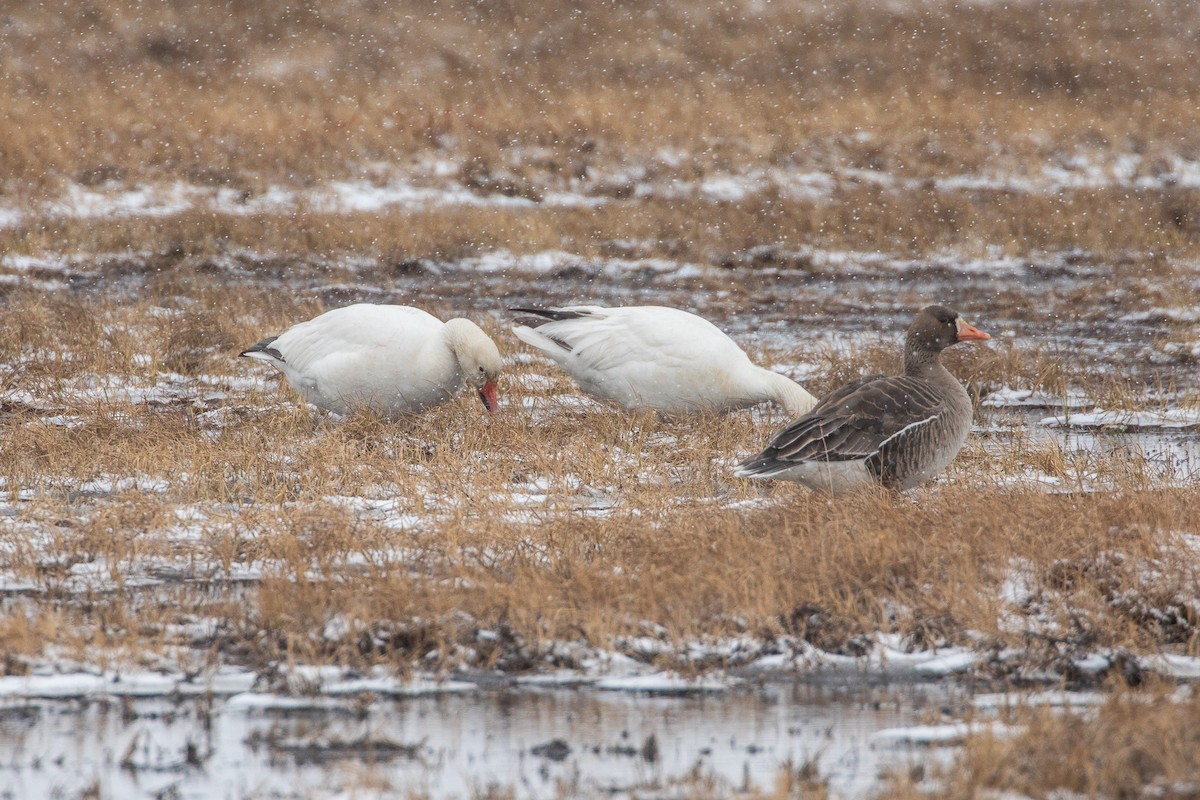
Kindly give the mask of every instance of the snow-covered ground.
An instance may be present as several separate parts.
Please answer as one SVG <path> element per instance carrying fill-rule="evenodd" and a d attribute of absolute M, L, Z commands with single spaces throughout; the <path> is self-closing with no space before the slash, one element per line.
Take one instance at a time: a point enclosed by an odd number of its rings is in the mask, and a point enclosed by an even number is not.
<path fill-rule="evenodd" d="M 1087 149 L 1034 166 L 999 163 L 979 172 L 916 178 L 890 172 L 845 166 L 836 168 L 787 167 L 741 170 L 735 173 L 715 171 L 700 178 L 683 178 L 672 174 L 687 154 L 665 153 L 641 167 L 595 168 L 587 180 L 555 178 L 550 186 L 530 186 L 518 193 L 490 190 L 463 182 L 464 165 L 451 159 L 431 159 L 401 169 L 388 165 L 364 164 L 362 178 L 305 187 L 274 185 L 255 191 L 182 182 L 129 185 L 118 180 L 91 186 L 68 184 L 61 195 L 32 206 L 0 205 L 0 227 L 13 227 L 34 216 L 79 218 L 164 217 L 200 210 L 218 214 L 247 215 L 291 214 L 300 211 L 320 214 L 373 213 L 392 208 L 422 209 L 459 206 L 582 207 L 613 203 L 638 203 L 650 198 L 671 199 L 692 198 L 715 203 L 743 202 L 764 194 L 796 199 L 824 199 L 847 187 L 864 186 L 900 193 L 930 187 L 941 193 L 991 191 L 1015 194 L 1050 195 L 1073 190 L 1123 189 L 1127 190 L 1200 188 L 1200 162 L 1182 155 L 1156 156 L 1120 152 L 1102 153 Z M 517 167 L 523 154 L 513 154 Z"/>
<path fill-rule="evenodd" d="M 1025 654 L 972 647 L 919 647 L 882 631 L 857 641 L 854 654 L 824 651 L 795 636 L 668 642 L 653 632 L 585 648 L 575 642 L 543 641 L 532 654 L 536 668 L 521 677 L 484 672 L 470 647 L 461 647 L 450 674 L 361 673 L 326 665 L 293 664 L 257 670 L 207 660 L 219 621 L 201 613 L 181 614 L 160 632 L 167 653 L 135 669 L 113 669 L 107 653 L 85 662 L 51 651 L 26 666 L 29 674 L 0 677 L 0 767 L 26 796 L 78 792 L 97 784 L 110 796 L 149 797 L 176 785 L 192 798 L 236 796 L 286 784 L 300 797 L 368 796 L 380 774 L 391 786 L 457 796 L 488 785 L 527 787 L 531 796 L 549 796 L 562 780 L 577 780 L 589 791 L 630 795 L 639 782 L 671 783 L 699 770 L 728 786 L 769 786 L 780 765 L 815 760 L 836 790 L 854 795 L 873 783 L 879 766 L 909 758 L 908 746 L 957 742 L 977 724 L 951 715 L 934 721 L 918 695 L 950 691 L 950 678 L 1021 663 Z M 234 535 L 253 542 L 252 510 L 211 500 L 177 504 L 155 535 L 156 545 L 117 565 L 99 557 L 68 564 L 57 562 L 57 518 L 23 513 L 47 498 L 68 498 L 84 516 L 90 503 L 128 496 L 188 495 L 192 475 L 99 470 L 84 477 L 49 474 L 0 486 L 0 549 L 26 568 L 0 571 L 0 588 L 10 611 L 52 597 L 59 601 L 116 591 L 153 594 L 182 586 L 220 586 L 231 592 L 281 568 L 271 555 L 250 547 L 225 561 L 197 556 L 199 543 Z M 1153 398 L 1153 409 L 1113 410 L 1079 389 L 1059 395 L 1018 385 L 988 388 L 975 437 L 993 451 L 1052 448 L 1066 466 L 1051 474 L 1032 459 L 994 477 L 999 485 L 1062 492 L 1103 491 L 1111 478 L 1091 465 L 1109 456 L 1138 464 L 1152 488 L 1194 483 L 1200 464 L 1200 410 L 1168 393 Z M 64 370 L 61 378 L 39 385 L 3 384 L 0 405 L 21 411 L 22 424 L 74 431 L 88 423 L 88 409 L 110 406 L 182 409 L 203 438 L 217 439 L 238 413 L 291 407 L 262 373 L 234 369 L 190 376 L 159 368 L 150 353 L 137 352 L 126 374 Z M 630 241 L 626 256 L 587 260 L 559 249 L 524 255 L 501 249 L 427 267 L 442 279 L 499 286 L 524 280 L 513 304 L 529 302 L 561 272 L 584 266 L 589 289 L 617 302 L 647 285 L 651 301 L 668 289 L 677 304 L 725 303 L 741 287 L 723 288 L 720 267 L 640 256 Z M 753 279 L 781 285 L 780 300 L 721 321 L 746 347 L 786 354 L 774 367 L 803 380 L 819 374 L 823 355 L 899 342 L 890 325 L 910 311 L 888 306 L 871 315 L 855 314 L 862 297 L 850 297 L 834 331 L 791 310 L 788 290 L 810 279 L 781 267 L 762 267 Z M 1053 253 L 1036 260 L 1010 258 L 999 250 L 965 260 L 952 253 L 929 258 L 800 248 L 771 256 L 802 261 L 830 282 L 818 291 L 842 300 L 837 279 L 856 275 L 881 294 L 921 275 L 939 288 L 963 282 L 1038 282 L 1049 272 L 1090 281 L 1076 254 Z M 509 522 L 536 527 L 565 515 L 589 519 L 639 512 L 622 504 L 621 486 L 572 473 L 554 475 L 531 468 L 485 499 Z M 421 502 L 405 502 L 389 482 L 364 483 L 350 492 L 287 499 L 279 514 L 329 507 L 389 531 L 431 536 L 458 511 L 451 496 L 422 478 L 418 464 L 405 487 Z M 563 413 L 599 413 L 604 408 L 570 388 L 550 367 L 527 353 L 509 352 L 509 365 L 521 374 L 505 406 L 540 420 Z M 1136 656 L 1099 649 L 1072 654 L 1054 670 L 1020 676 L 1037 684 L 1132 667 L 1184 681 L 1200 679 L 1200 658 L 1167 651 Z M 139 253 L 86 257 L 51 254 L 0 256 L 0 279 L 54 292 L 100 270 L 107 258 L 138 260 Z M 139 214 L 221 200 L 209 190 L 125 196 L 114 186 L 79 195 L 56 214 Z M 1053 640 L 1062 622 L 1041 612 L 1051 598 L 1032 592 L 1025 565 L 1013 563 L 1002 586 L 1003 624 Z M 813 699 L 759 685 L 814 678 L 845 687 L 876 681 L 941 683 L 880 709 L 853 694 Z M 337 187 L 327 199 L 267 193 L 279 207 L 301 202 L 326 211 L 384 207 L 393 196 L 374 188 Z M 1120 342 L 1096 332 L 1070 340 L 1100 365 L 1142 358 L 1154 343 Z M 347 283 L 306 285 L 304 289 L 375 298 L 382 290 L 353 280 L 357 261 L 342 259 Z M 6 377 L 42 360 L 71 364 L 71 345 L 28 353 L 0 367 Z M 771 498 L 738 499 L 697 493 L 683 502 L 721 509 L 763 508 Z M 371 552 L 371 566 L 405 568 L 414 554 L 398 546 Z M 631 481 L 658 480 L 640 471 L 645 452 L 613 449 Z M 325 623 L 325 640 L 334 644 L 361 633 L 336 615 Z M 1153 312 L 1186 330 L 1196 319 L 1182 304 Z M 234 252 L 221 257 L 232 274 L 261 254 Z M 702 190 L 715 199 L 736 196 L 737 185 L 712 183 Z M 1003 345 L 1006 325 L 1030 324 L 1018 318 L 988 322 Z M 1134 572 L 1152 583 L 1160 565 L 1145 563 Z M 1171 597 L 1169 601 L 1198 613 L 1194 598 Z M 655 446 L 686 445 L 665 431 Z M 349 572 L 364 565 L 349 560 L 329 566 Z M 500 633 L 478 630 L 481 645 Z M 1110 323 L 1136 326 L 1140 317 Z"/>
<path fill-rule="evenodd" d="M 884 632 L 858 642 L 855 654 L 822 651 L 796 636 L 667 642 L 647 623 L 645 636 L 614 640 L 607 649 L 546 640 L 533 655 L 541 668 L 522 677 L 477 672 L 468 648 L 460 651 L 461 672 L 402 676 L 386 668 L 364 673 L 333 666 L 293 664 L 262 671 L 206 662 L 202 655 L 221 623 L 202 616 L 181 616 L 163 633 L 176 657 L 158 657 L 158 666 L 119 669 L 47 655 L 23 675 L 0 677 L 0 768 L 16 796 L 70 795 L 98 785 L 105 796 L 153 798 L 175 786 L 183 797 L 223 798 L 288 787 L 281 797 L 383 797 L 397 791 L 421 791 L 432 797 L 462 797 L 490 786 L 519 787 L 526 796 L 549 796 L 566 784 L 576 796 L 638 797 L 637 788 L 702 779 L 728 789 L 770 788 L 781 770 L 811 763 L 836 796 L 860 796 L 875 787 L 881 770 L 944 758 L 971 732 L 1013 733 L 997 721 L 930 711 L 928 697 L 959 691 L 948 679 L 1010 664 L 1019 671 L 1025 654 L 963 647 L 920 648 Z M 0 573 L 10 608 L 45 597 L 164 590 L 188 581 L 230 586 L 259 580 L 275 566 L 262 556 L 225 565 L 185 555 L 213 532 L 240 528 L 237 508 L 201 502 L 177 508 L 159 538 L 165 547 L 116 566 L 99 559 L 72 564 L 48 583 Z M 498 503 L 523 524 L 536 525 L 560 513 L 612 514 L 616 488 L 577 483 L 552 487 L 549 476 L 529 475 Z M 49 492 L 69 491 L 83 502 L 131 493 L 164 495 L 187 476 L 101 474 L 73 484 L 3 486 L 0 519 Z M 360 494 L 312 498 L 389 528 L 435 531 L 444 512 L 432 492 L 419 513 L 389 497 L 385 487 L 364 487 Z M 166 378 L 147 386 L 114 386 L 90 380 L 78 390 L 90 402 L 117 395 L 126 403 L 178 403 L 198 387 L 199 397 L 240 391 L 216 375 L 185 384 Z M 1049 598 L 1034 593 L 1024 564 L 1014 563 L 1002 589 L 1007 624 L 1054 640 L 1062 622 L 1038 610 Z M 990 414 L 1013 414 L 1054 438 L 1060 429 L 1035 424 L 1044 407 L 1089 406 L 1085 398 L 1045 399 L 1019 389 L 997 395 Z M 1200 678 L 1200 659 L 1172 651 L 1131 659 L 1144 671 L 1187 682 Z M 1130 654 L 1096 650 L 1059 665 L 1077 677 L 1130 668 Z M 53 553 L 51 534 L 25 521 L 0 546 Z M 56 402 L 22 394 L 17 401 L 42 411 L 46 425 L 74 425 Z M 1101 447 L 1109 433 L 1068 430 L 1069 447 Z M 1152 452 L 1164 444 L 1159 432 L 1112 434 L 1127 445 L 1131 436 Z M 331 618 L 324 631 L 329 642 L 357 634 L 343 619 Z M 908 687 L 863 700 L 864 679 Z M 1046 481 L 1049 491 L 1077 488 L 1041 474 L 1016 477 L 1024 486 Z M 407 564 L 410 552 L 372 553 L 372 563 Z M 1062 672 L 1021 673 L 1026 680 L 1058 682 Z M 725 669 L 692 675 L 694 664 L 724 663 Z M 844 689 L 823 695 L 808 682 L 814 680 Z M 217 414 L 207 425 L 220 426 L 221 417 L 200 399 L 200 415 Z M 1140 570 L 1150 582 L 1161 570 L 1150 562 Z M 480 629 L 481 643 L 500 634 Z M 1082 696 L 1063 701 L 1078 706 L 1090 701 Z"/>

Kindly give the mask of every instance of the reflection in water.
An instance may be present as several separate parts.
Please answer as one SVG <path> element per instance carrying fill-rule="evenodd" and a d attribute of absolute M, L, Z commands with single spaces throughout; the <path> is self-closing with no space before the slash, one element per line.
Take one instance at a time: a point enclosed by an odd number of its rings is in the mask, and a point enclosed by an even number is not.
<path fill-rule="evenodd" d="M 1065 475 L 1059 476 L 1062 490 L 1088 491 L 1125 486 L 1163 487 L 1193 483 L 1200 479 L 1200 436 L 1196 431 L 1165 428 L 1083 428 L 1040 424 L 1053 412 L 1041 410 L 986 409 L 977 427 L 985 448 L 1002 462 L 1013 453 L 1020 455 L 1048 449 L 1061 455 Z"/>
<path fill-rule="evenodd" d="M 515 789 L 518 797 L 619 796 L 634 789 L 704 781 L 730 790 L 745 787 L 771 788 L 789 764 L 794 771 L 812 761 L 838 797 L 867 792 L 887 765 L 903 766 L 912 756 L 909 750 L 871 746 L 871 735 L 882 728 L 916 723 L 947 700 L 945 687 L 839 688 L 769 684 L 752 690 L 678 697 L 651 696 L 589 690 L 527 689 L 396 700 L 361 700 L 334 706 L 316 698 L 310 708 L 252 709 L 234 699 L 174 702 L 158 699 L 73 703 L 35 701 L 0 710 L 0 773 L 17 797 L 70 796 L 96 786 L 103 797 L 183 796 L 191 798 L 320 797 L 358 787 L 420 793 L 435 797 L 468 797 L 492 788 Z"/>

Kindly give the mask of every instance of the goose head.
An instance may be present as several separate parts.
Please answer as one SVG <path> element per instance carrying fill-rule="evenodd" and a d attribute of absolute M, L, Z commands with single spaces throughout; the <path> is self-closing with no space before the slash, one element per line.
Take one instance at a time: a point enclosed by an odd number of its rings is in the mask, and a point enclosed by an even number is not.
<path fill-rule="evenodd" d="M 906 343 L 911 349 L 931 354 L 937 354 L 946 348 L 960 342 L 990 340 L 990 335 L 974 327 L 961 318 L 957 312 L 940 305 L 930 305 L 923 309 L 917 316 L 909 328 L 906 337 Z"/>
<path fill-rule="evenodd" d="M 446 322 L 446 338 L 457 360 L 465 380 L 476 390 L 485 408 L 493 413 L 498 407 L 497 380 L 503 368 L 502 358 L 494 341 L 474 323 L 462 318 Z"/>

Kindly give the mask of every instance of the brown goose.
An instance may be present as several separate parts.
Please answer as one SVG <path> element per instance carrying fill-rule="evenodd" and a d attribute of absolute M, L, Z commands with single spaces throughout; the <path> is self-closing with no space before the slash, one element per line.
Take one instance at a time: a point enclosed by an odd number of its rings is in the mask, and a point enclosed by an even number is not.
<path fill-rule="evenodd" d="M 973 408 L 966 390 L 940 362 L 940 351 L 958 342 L 986 340 L 991 337 L 962 320 L 954 310 L 932 304 L 921 311 L 906 332 L 903 376 L 870 376 L 847 384 L 826 397 L 815 408 L 780 432 L 761 453 L 741 463 L 735 472 L 738 476 L 791 480 L 838 495 L 872 483 L 899 490 L 908 490 L 935 477 L 950 464 L 969 436 Z"/>

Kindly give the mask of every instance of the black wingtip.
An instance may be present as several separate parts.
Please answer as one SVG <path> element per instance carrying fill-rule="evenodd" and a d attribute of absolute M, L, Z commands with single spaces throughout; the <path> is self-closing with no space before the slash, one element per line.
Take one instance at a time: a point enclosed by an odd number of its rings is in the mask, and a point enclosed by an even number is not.
<path fill-rule="evenodd" d="M 778 471 L 782 465 L 774 458 L 773 454 L 761 453 L 739 463 L 735 469 L 735 474 L 739 477 L 761 477 L 770 475 Z"/>
<path fill-rule="evenodd" d="M 590 316 L 588 312 L 577 311 L 555 308 L 541 308 L 511 307 L 507 309 L 512 313 L 522 315 L 515 320 L 521 324 L 534 328 L 549 322 L 577 319 Z"/>
<path fill-rule="evenodd" d="M 239 353 L 239 357 L 252 357 L 258 353 L 262 353 L 282 363 L 286 363 L 284 356 L 279 350 L 270 346 L 279 336 L 273 336 L 259 342 Z"/>

